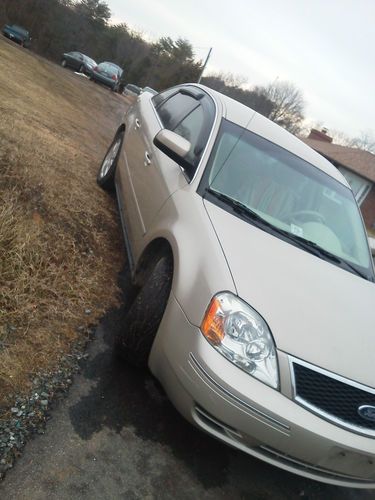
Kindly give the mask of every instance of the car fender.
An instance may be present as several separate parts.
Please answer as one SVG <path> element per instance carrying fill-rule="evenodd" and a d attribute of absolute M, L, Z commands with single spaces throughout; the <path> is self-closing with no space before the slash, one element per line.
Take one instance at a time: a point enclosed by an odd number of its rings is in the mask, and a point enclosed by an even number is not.
<path fill-rule="evenodd" d="M 204 314 L 213 295 L 222 290 L 226 290 L 236 293 L 235 285 L 219 241 L 203 204 L 203 200 L 196 192 L 192 192 L 192 186 L 187 186 L 186 188 L 176 191 L 166 202 L 155 219 L 153 225 L 144 237 L 138 252 L 134 257 L 136 269 L 141 264 L 142 258 L 148 247 L 157 239 L 164 239 L 170 246 L 173 256 L 174 271 L 172 286 L 172 292 L 191 323 L 197 326 L 201 324 Z"/>

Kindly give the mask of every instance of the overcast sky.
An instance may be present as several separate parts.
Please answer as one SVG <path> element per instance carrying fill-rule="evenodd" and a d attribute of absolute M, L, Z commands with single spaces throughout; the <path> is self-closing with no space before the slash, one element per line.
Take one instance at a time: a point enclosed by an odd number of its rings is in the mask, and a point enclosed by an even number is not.
<path fill-rule="evenodd" d="M 246 76 L 250 85 L 266 84 L 276 80 L 290 80 L 303 91 L 307 105 L 306 114 L 308 119 L 320 122 L 329 129 L 338 129 L 353 137 L 366 129 L 375 130 L 375 102 L 374 95 L 375 73 L 375 0 L 234 0 L 230 1 L 216 0 L 106 0 L 113 14 L 113 22 L 124 22 L 153 39 L 163 36 L 187 38 L 192 44 L 198 57 L 204 59 L 211 45 L 214 49 L 206 72 L 219 71 L 230 72 Z"/>

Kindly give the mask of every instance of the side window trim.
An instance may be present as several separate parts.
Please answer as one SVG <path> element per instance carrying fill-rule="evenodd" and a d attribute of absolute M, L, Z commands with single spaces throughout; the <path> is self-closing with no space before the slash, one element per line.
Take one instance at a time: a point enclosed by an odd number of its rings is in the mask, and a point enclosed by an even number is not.
<path fill-rule="evenodd" d="M 197 102 L 196 106 L 189 110 L 187 114 L 181 117 L 180 119 L 175 125 L 173 130 L 174 130 L 192 113 L 201 105 L 199 104 L 201 103 Z"/>
<path fill-rule="evenodd" d="M 202 106 L 203 110 L 207 112 L 208 121 L 207 125 L 209 128 L 209 133 L 204 143 L 201 151 L 199 161 L 196 167 L 191 167 L 195 169 L 192 175 L 188 175 L 185 167 L 179 165 L 189 184 L 193 182 L 201 166 L 202 159 L 205 154 L 212 137 L 213 132 L 218 119 L 218 109 L 215 100 L 206 92 L 197 88 L 201 92 L 193 97 L 197 100 L 198 105 L 191 110 L 181 119 L 179 123 L 185 119 L 191 113 L 196 110 L 198 106 Z M 160 102 L 155 104 L 155 100 L 161 93 L 158 94 L 152 97 L 151 101 L 153 106 L 156 117 L 161 127 L 164 128 L 164 126 L 158 112 L 158 108 L 183 89 L 188 88 L 188 95 L 192 95 L 189 91 L 188 87 L 175 87 L 173 92 Z M 199 98 L 197 99 L 198 94 Z M 211 118 L 208 116 L 211 115 Z"/>
<path fill-rule="evenodd" d="M 153 104 L 156 111 L 157 111 L 160 106 L 166 102 L 172 97 L 176 94 L 178 93 L 179 89 L 177 88 L 171 88 L 173 89 L 168 89 L 168 90 L 155 95 L 156 96 L 153 96 L 151 100 Z M 161 95 L 166 92 L 169 92 L 169 90 L 175 90 L 172 93 L 167 95 L 168 96 L 164 98 L 158 102 L 158 97 L 159 99 Z"/>
<path fill-rule="evenodd" d="M 184 93 L 179 90 L 177 92 L 170 96 L 159 104 L 157 108 L 157 112 L 161 122 L 164 127 L 173 130 L 195 109 L 199 106 L 199 102 L 193 97 L 189 94 Z M 183 99 L 188 98 L 190 102 L 186 106 L 181 108 L 177 111 L 170 115 L 170 119 L 168 124 L 164 121 L 160 111 L 166 105 L 174 99 L 178 102 L 179 96 Z M 179 107 L 177 105 L 177 110 Z"/>

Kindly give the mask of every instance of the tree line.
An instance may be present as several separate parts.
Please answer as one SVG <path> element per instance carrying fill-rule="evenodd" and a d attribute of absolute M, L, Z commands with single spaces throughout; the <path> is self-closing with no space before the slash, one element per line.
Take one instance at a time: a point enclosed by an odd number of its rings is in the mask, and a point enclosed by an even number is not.
<path fill-rule="evenodd" d="M 10 23 L 19 24 L 30 31 L 32 39 L 32 50 L 52 60 L 59 61 L 63 53 L 76 50 L 84 53 L 97 61 L 112 61 L 124 68 L 130 82 L 142 86 L 149 85 L 159 90 L 174 84 L 190 81 L 196 81 L 201 71 L 201 62 L 196 62 L 191 44 L 183 39 L 173 40 L 169 38 L 162 38 L 154 43 L 149 43 L 138 33 L 132 30 L 125 24 L 112 25 L 108 22 L 111 15 L 108 5 L 103 0 L 0 0 L 0 24 Z"/>
<path fill-rule="evenodd" d="M 142 86 L 149 86 L 161 90 L 180 83 L 197 81 L 202 69 L 202 61 L 197 61 L 192 45 L 188 40 L 180 38 L 175 40 L 169 37 L 163 37 L 152 43 L 146 41 L 142 35 L 129 28 L 126 23 L 114 25 L 109 23 L 111 12 L 105 0 L 0 0 L 0 24 L 10 23 L 19 24 L 30 31 L 32 38 L 32 50 L 54 61 L 60 61 L 62 53 L 76 50 L 84 53 L 98 61 L 112 61 L 124 68 L 127 81 Z M 231 97 L 250 107 L 294 133 L 299 133 L 304 117 L 304 109 L 305 105 L 302 92 L 289 82 L 276 81 L 266 86 L 247 87 L 244 80 L 227 74 L 217 74 L 203 78 L 202 83 Z"/>

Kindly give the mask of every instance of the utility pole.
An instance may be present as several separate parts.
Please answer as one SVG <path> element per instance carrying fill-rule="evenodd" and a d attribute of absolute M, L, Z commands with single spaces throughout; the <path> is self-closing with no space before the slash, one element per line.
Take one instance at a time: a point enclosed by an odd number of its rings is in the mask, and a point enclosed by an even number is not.
<path fill-rule="evenodd" d="M 212 51 L 212 48 L 210 48 L 204 64 L 201 72 L 197 83 L 199 84 L 201 81 L 202 76 L 204 71 L 206 67 Z"/>

